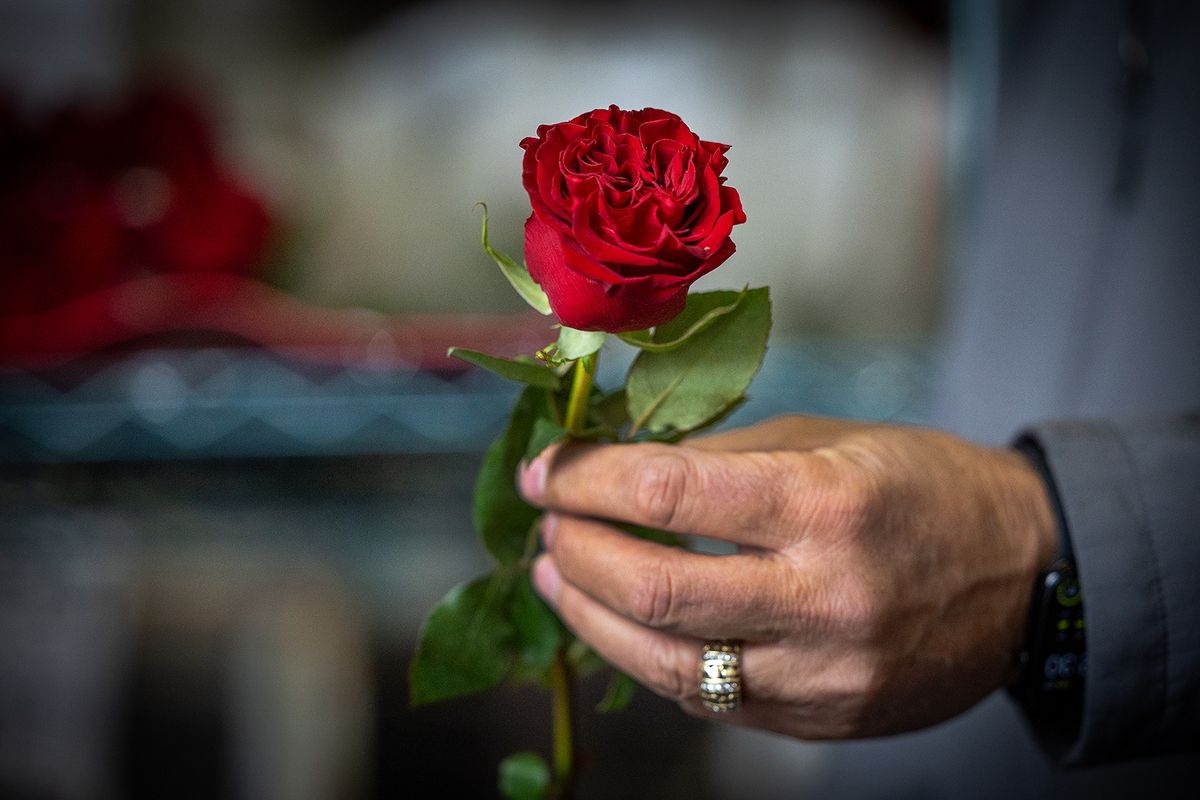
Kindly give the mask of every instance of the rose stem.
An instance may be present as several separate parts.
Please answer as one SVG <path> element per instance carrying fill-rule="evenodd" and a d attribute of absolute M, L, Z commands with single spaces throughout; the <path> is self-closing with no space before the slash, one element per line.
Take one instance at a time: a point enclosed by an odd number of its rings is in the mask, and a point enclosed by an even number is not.
<path fill-rule="evenodd" d="M 589 400 L 598 354 L 594 353 L 576 361 L 568 402 L 565 425 L 569 434 L 580 434 L 586 426 Z"/>
<path fill-rule="evenodd" d="M 564 799 L 570 797 L 574 757 L 574 745 L 572 731 L 572 679 L 564 648 L 560 648 L 556 651 L 551 667 L 551 679 L 553 718 L 554 758 L 554 784 L 553 797 Z"/>
<path fill-rule="evenodd" d="M 555 781 L 553 797 L 566 798 L 570 796 L 575 755 L 572 728 L 572 676 L 564 648 L 560 647 L 556 653 L 551 668 Z M 589 402 L 598 354 L 591 354 L 576 361 L 572 382 L 568 398 L 565 425 L 569 434 L 578 434 L 586 428 Z"/>

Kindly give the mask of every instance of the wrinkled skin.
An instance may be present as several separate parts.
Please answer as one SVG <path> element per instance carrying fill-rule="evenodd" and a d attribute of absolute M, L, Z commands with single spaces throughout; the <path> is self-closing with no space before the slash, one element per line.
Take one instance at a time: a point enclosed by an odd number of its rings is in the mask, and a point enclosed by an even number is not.
<path fill-rule="evenodd" d="M 557 317 L 571 328 L 615 332 L 647 328 L 674 318 L 683 308 L 689 285 L 722 264 L 735 250 L 729 235 L 734 225 L 746 221 L 737 191 L 723 184 L 728 146 L 699 139 L 678 116 L 655 108 L 627 112 L 611 105 L 554 125 L 539 126 L 536 137 L 524 138 L 523 183 L 534 211 L 526 222 L 525 255 L 531 277 L 543 288 Z"/>
<path fill-rule="evenodd" d="M 706 638 L 742 638 L 743 707 L 720 720 L 808 739 L 868 737 L 918 729 L 959 714 L 1013 678 L 1036 573 L 1053 559 L 1056 532 L 1047 493 L 1038 474 L 1016 452 L 981 447 L 944 433 L 918 428 L 801 417 L 786 417 L 673 447 L 664 445 L 571 445 L 547 451 L 518 475 L 524 496 L 549 511 L 542 533 L 546 551 L 534 565 L 535 584 L 572 630 L 616 666 L 694 715 L 711 716 L 696 699 L 700 650 Z M 624 534 L 603 520 L 619 520 L 735 542 L 738 553 L 718 557 L 657 545 Z"/>

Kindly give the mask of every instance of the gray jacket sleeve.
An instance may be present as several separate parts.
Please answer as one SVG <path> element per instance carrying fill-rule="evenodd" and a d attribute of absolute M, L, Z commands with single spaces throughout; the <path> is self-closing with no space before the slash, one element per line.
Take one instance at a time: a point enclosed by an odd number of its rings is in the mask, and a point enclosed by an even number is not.
<path fill-rule="evenodd" d="M 1200 746 L 1200 414 L 1166 420 L 1127 422 L 1055 422 L 1032 427 L 1023 434 L 1040 446 L 1074 551 L 1084 599 L 1088 663 L 1080 734 L 1061 760 L 1070 765 L 1104 763 L 1137 756 L 1193 749 Z"/>

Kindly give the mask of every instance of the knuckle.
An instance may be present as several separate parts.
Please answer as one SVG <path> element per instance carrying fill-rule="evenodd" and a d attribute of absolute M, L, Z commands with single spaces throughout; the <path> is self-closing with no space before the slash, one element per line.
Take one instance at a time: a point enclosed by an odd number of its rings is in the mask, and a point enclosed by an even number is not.
<path fill-rule="evenodd" d="M 851 641 L 863 642 L 873 641 L 886 632 L 886 615 L 889 607 L 875 592 L 863 589 L 848 589 L 838 593 L 832 602 L 831 619 L 834 628 Z"/>
<path fill-rule="evenodd" d="M 752 454 L 756 461 L 756 469 L 749 472 L 754 476 L 753 513 L 753 517 L 746 522 L 757 528 L 786 528 L 789 524 L 806 518 L 806 502 L 814 482 L 810 458 L 800 453 L 787 451 L 774 453 Z"/>
<path fill-rule="evenodd" d="M 656 527 L 669 528 L 680 519 L 683 505 L 686 501 L 689 486 L 694 483 L 693 469 L 689 460 L 684 454 L 670 449 L 665 449 L 644 458 L 635 471 L 633 477 L 634 483 L 632 499 L 634 508 L 640 519 Z"/>
<path fill-rule="evenodd" d="M 852 472 L 840 481 L 830 495 L 830 510 L 834 523 L 845 530 L 860 531 L 868 529 L 876 515 L 878 507 L 879 491 L 874 482 L 865 475 Z"/>
<path fill-rule="evenodd" d="M 639 578 L 634 585 L 629 598 L 630 612 L 636 621 L 651 628 L 668 628 L 674 621 L 676 600 L 674 583 L 670 571 L 663 566 L 659 565 L 647 571 L 644 576 Z"/>
<path fill-rule="evenodd" d="M 725 491 L 743 526 L 757 529 L 776 525 L 788 509 L 790 498 L 797 493 L 789 492 L 785 476 L 792 476 L 796 473 L 791 453 L 754 453 L 730 458 L 728 473 L 721 476 L 720 483 Z"/>
<path fill-rule="evenodd" d="M 854 738 L 879 733 L 879 725 L 887 697 L 885 661 L 876 653 L 868 652 L 860 655 L 845 671 L 845 682 L 842 687 L 846 698 L 845 730 L 842 735 L 846 738 Z"/>
<path fill-rule="evenodd" d="M 649 687 L 656 693 L 665 698 L 682 703 L 694 696 L 696 687 L 680 664 L 675 649 L 667 642 L 654 642 L 644 650 L 647 661 L 647 672 L 649 680 Z"/>
<path fill-rule="evenodd" d="M 805 691 L 813 708 L 820 709 L 820 720 L 814 720 L 818 727 L 820 739 L 841 739 L 858 738 L 882 732 L 879 726 L 881 715 L 886 713 L 887 699 L 884 684 L 885 679 L 883 662 L 876 652 L 870 649 L 857 649 L 831 657 L 824 669 L 819 669 Z"/>

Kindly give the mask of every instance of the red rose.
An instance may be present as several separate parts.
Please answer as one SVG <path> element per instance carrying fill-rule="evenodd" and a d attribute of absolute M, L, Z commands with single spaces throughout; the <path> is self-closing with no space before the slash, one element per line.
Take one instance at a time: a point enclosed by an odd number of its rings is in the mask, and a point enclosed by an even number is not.
<path fill-rule="evenodd" d="M 682 311 L 688 289 L 694 281 L 722 264 L 736 249 L 729 236 L 733 225 L 746 221 L 737 192 L 721 177 L 729 146 L 700 140 L 677 115 L 657 109 L 626 111 L 610 105 L 559 124 L 538 126 L 537 137 L 524 138 L 523 183 L 534 209 L 525 226 L 525 254 L 530 275 L 546 293 L 553 310 L 563 324 L 577 329 L 616 332 L 646 328 L 668 321 Z"/>

